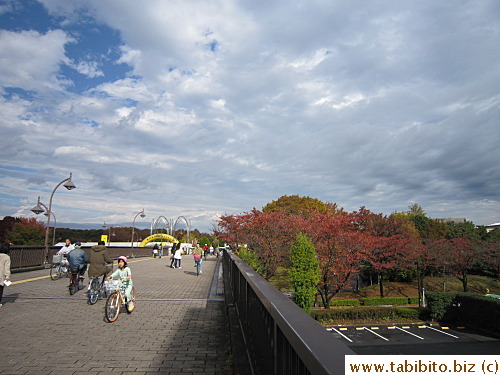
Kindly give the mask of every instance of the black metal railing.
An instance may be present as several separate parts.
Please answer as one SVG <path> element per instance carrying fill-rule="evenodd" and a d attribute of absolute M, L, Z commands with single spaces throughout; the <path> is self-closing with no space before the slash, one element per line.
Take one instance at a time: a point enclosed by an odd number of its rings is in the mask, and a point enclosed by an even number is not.
<path fill-rule="evenodd" d="M 356 354 L 335 337 L 288 298 L 236 256 L 237 255 L 224 251 L 224 271 L 231 289 L 252 371 L 254 375 L 337 374 L 344 374 L 345 356 Z"/>
<path fill-rule="evenodd" d="M 20 271 L 26 268 L 30 269 L 34 267 L 43 267 L 46 263 L 50 264 L 52 261 L 52 257 L 61 247 L 49 247 L 48 259 L 45 259 L 45 248 L 42 246 L 11 246 L 10 250 L 11 264 L 11 269 L 15 271 Z M 137 257 L 152 256 L 152 249 L 148 247 L 107 247 L 107 253 L 113 260 L 122 255 L 131 258 Z M 90 252 L 90 247 L 82 249 L 88 253 Z"/>

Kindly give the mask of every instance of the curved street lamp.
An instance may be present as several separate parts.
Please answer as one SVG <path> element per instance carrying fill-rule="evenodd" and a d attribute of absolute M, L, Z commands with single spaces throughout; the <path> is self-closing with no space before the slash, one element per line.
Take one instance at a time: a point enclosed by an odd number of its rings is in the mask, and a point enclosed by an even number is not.
<path fill-rule="evenodd" d="M 69 190 L 76 188 L 76 187 L 72 181 L 72 172 L 69 177 L 63 180 L 56 185 L 51 194 L 48 208 L 42 204 L 46 208 L 47 222 L 45 236 L 45 240 L 44 244 L 45 248 L 44 258 L 46 262 L 47 260 L 48 252 L 49 248 L 48 243 L 49 231 L 50 223 L 50 219 L 53 214 L 51 210 L 53 197 L 55 192 L 59 186 L 63 184 L 64 187 Z M 38 214 L 44 211 L 40 206 L 41 203 L 39 199 L 37 205 L 31 211 Z"/>
<path fill-rule="evenodd" d="M 140 215 L 142 219 L 143 218 L 146 216 L 144 212 L 144 209 L 141 209 L 143 210 L 136 214 L 133 220 L 132 227 L 131 245 L 132 249 L 134 246 L 134 239 L 135 223 L 136 217 Z"/>
<path fill-rule="evenodd" d="M 49 208 L 48 210 L 47 206 L 40 201 L 40 197 L 38 197 L 37 205 L 31 209 L 31 211 L 38 215 L 39 214 L 44 212 L 44 208 L 45 208 L 45 212 L 44 215 L 48 217 Z M 56 230 L 57 223 L 55 214 L 52 211 L 51 213 L 54 219 L 54 226 L 53 235 L 52 246 L 55 242 L 55 238 Z"/>

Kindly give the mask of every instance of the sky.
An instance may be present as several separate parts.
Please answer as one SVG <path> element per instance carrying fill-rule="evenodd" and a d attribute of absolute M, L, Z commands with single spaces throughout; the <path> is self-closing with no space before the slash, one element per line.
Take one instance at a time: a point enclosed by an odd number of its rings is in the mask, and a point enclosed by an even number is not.
<path fill-rule="evenodd" d="M 147 225 L 161 216 L 173 221 L 181 215 L 191 222 L 192 229 L 211 230 L 220 215 L 241 213 L 262 207 L 284 195 L 309 196 L 354 211 L 363 206 L 376 213 L 388 214 L 404 211 L 417 202 L 431 218 L 462 217 L 480 226 L 500 222 L 500 4 L 497 0 L 423 1 L 295 0 L 286 1 L 188 0 L 0 0 L 0 216 L 46 217 L 30 212 L 38 197 L 47 206 L 53 189 L 71 174 L 77 188 L 69 191 L 60 186 L 53 195 L 52 211 L 59 223 L 130 223 L 144 207 L 146 217 L 135 222 Z"/>

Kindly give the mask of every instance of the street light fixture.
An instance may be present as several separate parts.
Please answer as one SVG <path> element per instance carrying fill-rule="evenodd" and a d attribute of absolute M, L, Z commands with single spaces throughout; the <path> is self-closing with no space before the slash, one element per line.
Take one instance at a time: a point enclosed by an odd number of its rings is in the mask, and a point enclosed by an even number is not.
<path fill-rule="evenodd" d="M 45 204 L 44 204 L 40 201 L 40 197 L 38 197 L 37 205 L 32 208 L 31 211 L 38 215 L 39 214 L 45 212 L 44 214 L 45 216 L 49 216 L 49 210 Z M 50 212 L 54 219 L 54 224 L 53 239 L 52 244 L 56 243 L 55 242 L 55 235 L 57 223 L 55 215 L 53 212 Z M 47 226 L 48 228 L 48 223 Z"/>
<path fill-rule="evenodd" d="M 132 227 L 131 245 L 132 249 L 134 246 L 134 239 L 135 223 L 136 217 L 140 215 L 142 219 L 143 218 L 146 216 L 144 212 L 144 209 L 141 209 L 143 210 L 136 214 L 133 220 Z"/>
<path fill-rule="evenodd" d="M 76 187 L 72 181 L 72 172 L 69 177 L 61 181 L 56 185 L 51 194 L 49 204 L 47 211 L 47 221 L 44 244 L 45 248 L 45 252 L 44 257 L 45 261 L 47 261 L 49 247 L 48 244 L 50 221 L 52 212 L 51 207 L 52 209 L 52 202 L 54 194 L 58 187 L 63 184 L 64 187 L 69 190 L 76 188 Z M 40 200 L 38 203 L 32 210 L 36 214 L 43 212 L 40 206 Z"/>

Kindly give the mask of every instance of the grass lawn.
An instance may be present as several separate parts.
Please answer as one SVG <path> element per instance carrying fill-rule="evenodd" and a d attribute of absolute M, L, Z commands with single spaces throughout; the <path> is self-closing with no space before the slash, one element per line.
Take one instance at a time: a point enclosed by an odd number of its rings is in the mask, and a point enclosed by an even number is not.
<path fill-rule="evenodd" d="M 500 294 L 500 281 L 487 277 L 483 276 L 469 275 L 468 280 L 469 292 L 479 294 L 486 294 L 488 289 L 491 294 Z M 462 283 L 456 277 L 448 277 L 446 280 L 442 277 L 426 277 L 424 280 L 424 287 L 427 292 L 439 292 L 443 291 L 443 284 L 446 283 L 446 292 L 459 292 L 463 291 Z M 418 295 L 417 282 L 410 283 L 392 282 L 384 282 L 384 293 L 386 297 L 409 297 Z M 334 298 L 335 299 L 367 298 L 368 297 L 380 297 L 379 287 L 376 283 L 375 285 L 364 287 L 358 291 L 352 290 L 344 290 L 338 293 Z"/>
<path fill-rule="evenodd" d="M 500 280 L 484 276 L 468 275 L 468 282 L 469 292 L 483 295 L 487 293 L 496 294 L 500 294 Z M 448 276 L 447 278 L 439 277 L 426 277 L 424 280 L 424 287 L 426 292 L 442 292 L 444 284 L 447 292 L 462 292 L 463 288 L 462 283 L 456 277 Z M 384 293 L 386 297 L 413 297 L 418 295 L 417 284 L 416 280 L 410 283 L 396 282 L 384 282 Z M 341 290 L 333 299 L 355 299 L 373 297 L 380 297 L 379 287 L 378 283 L 373 285 L 364 287 L 357 291 L 352 289 Z M 351 320 L 347 321 L 343 320 L 325 322 L 321 323 L 326 326 L 343 325 L 378 324 L 387 324 L 412 323 L 421 322 L 421 320 L 413 321 L 406 319 L 392 321 L 384 320 Z M 280 270 L 277 276 L 270 281 L 275 287 L 284 292 L 292 292 L 293 288 L 290 284 L 285 270 Z M 318 295 L 317 306 L 321 306 L 321 300 Z M 340 308 L 349 308 L 347 307 L 337 307 Z M 316 307 L 315 309 L 323 307 Z"/>

